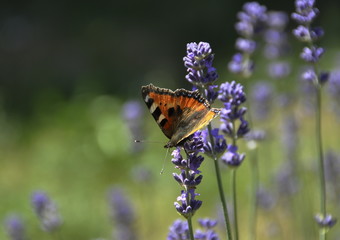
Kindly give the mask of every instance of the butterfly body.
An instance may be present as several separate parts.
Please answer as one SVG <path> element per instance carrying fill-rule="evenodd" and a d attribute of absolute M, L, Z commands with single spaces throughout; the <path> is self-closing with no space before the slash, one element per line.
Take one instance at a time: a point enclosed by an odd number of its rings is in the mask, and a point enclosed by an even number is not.
<path fill-rule="evenodd" d="M 215 117 L 220 113 L 220 110 L 215 108 L 211 108 L 209 103 L 206 99 L 202 97 L 198 90 L 194 91 L 190 91 L 183 89 L 178 89 L 174 91 L 168 89 L 156 87 L 151 84 L 142 87 L 142 96 L 150 112 L 166 137 L 170 139 L 168 143 L 164 147 L 169 148 L 181 145 L 185 139 L 195 132 L 208 124 Z"/>

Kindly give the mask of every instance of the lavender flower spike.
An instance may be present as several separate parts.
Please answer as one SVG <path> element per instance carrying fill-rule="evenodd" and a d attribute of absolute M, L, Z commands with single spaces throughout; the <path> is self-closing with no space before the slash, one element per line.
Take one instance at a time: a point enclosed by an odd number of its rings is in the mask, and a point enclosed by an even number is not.
<path fill-rule="evenodd" d="M 184 64 L 187 69 L 188 74 L 186 75 L 186 79 L 192 84 L 196 86 L 203 86 L 212 84 L 218 77 L 216 70 L 212 65 L 214 57 L 212 50 L 209 43 L 205 42 L 201 42 L 197 43 L 193 42 L 187 44 L 187 55 L 183 58 Z"/>
<path fill-rule="evenodd" d="M 47 232 L 52 232 L 56 230 L 61 226 L 62 222 L 61 218 L 58 211 L 56 204 L 51 200 L 50 199 L 46 193 L 41 191 L 38 191 L 32 194 L 32 205 L 36 214 L 40 221 L 42 229 Z"/>
<path fill-rule="evenodd" d="M 5 224 L 5 228 L 10 239 L 11 240 L 23 240 L 27 239 L 25 235 L 25 229 L 22 220 L 17 216 L 14 215 L 7 218 L 6 217 Z"/>
<path fill-rule="evenodd" d="M 176 219 L 171 227 L 170 225 L 169 232 L 167 238 L 167 240 L 184 240 L 189 239 L 189 231 L 187 222 L 177 219 L 177 221 Z"/>
<path fill-rule="evenodd" d="M 108 199 L 110 210 L 110 214 L 111 218 L 115 225 L 115 230 L 113 234 L 115 239 L 128 240 L 137 240 L 138 238 L 136 232 L 134 228 L 134 223 L 135 219 L 134 212 L 131 206 L 132 205 L 125 195 L 120 187 L 116 186 L 109 190 L 108 195 Z"/>
<path fill-rule="evenodd" d="M 243 11 L 239 12 L 237 16 L 239 20 L 235 25 L 236 30 L 240 36 L 237 40 L 235 45 L 237 50 L 241 52 L 235 54 L 232 58 L 228 65 L 229 70 L 235 74 L 239 74 L 245 77 L 251 76 L 254 68 L 254 64 L 252 60 L 250 60 L 250 55 L 255 51 L 256 47 L 256 42 L 252 39 L 255 35 L 262 31 L 264 24 L 264 22 L 267 18 L 266 11 L 266 7 L 261 5 L 256 2 L 248 2 L 243 5 Z"/>

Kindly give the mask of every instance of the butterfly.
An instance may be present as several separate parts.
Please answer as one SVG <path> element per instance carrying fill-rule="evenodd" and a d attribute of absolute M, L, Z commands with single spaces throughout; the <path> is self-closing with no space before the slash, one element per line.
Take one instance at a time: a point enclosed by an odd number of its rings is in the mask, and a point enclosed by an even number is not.
<path fill-rule="evenodd" d="M 141 90 L 143 99 L 152 115 L 166 137 L 170 139 L 168 143 L 163 147 L 168 148 L 182 145 L 187 138 L 195 132 L 210 123 L 212 119 L 219 115 L 221 109 L 211 108 L 209 102 L 200 94 L 198 90 L 190 91 L 183 89 L 178 89 L 174 91 L 164 88 L 160 88 L 150 84 L 146 86 L 142 86 Z"/>

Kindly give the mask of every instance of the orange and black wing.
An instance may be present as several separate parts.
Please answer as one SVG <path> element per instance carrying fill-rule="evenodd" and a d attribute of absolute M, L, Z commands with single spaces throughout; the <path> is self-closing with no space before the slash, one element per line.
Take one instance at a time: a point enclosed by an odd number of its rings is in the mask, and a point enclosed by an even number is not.
<path fill-rule="evenodd" d="M 177 101 L 175 97 L 174 92 L 168 89 L 155 87 L 154 85 L 150 84 L 142 87 L 142 96 L 150 112 L 161 129 L 165 135 L 170 139 L 172 137 L 176 123 L 178 117 L 177 116 L 179 113 L 175 108 Z"/>

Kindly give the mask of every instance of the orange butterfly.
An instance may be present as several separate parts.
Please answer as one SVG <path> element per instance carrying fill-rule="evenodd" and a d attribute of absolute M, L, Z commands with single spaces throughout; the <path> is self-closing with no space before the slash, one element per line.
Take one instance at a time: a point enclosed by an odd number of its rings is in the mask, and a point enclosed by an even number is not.
<path fill-rule="evenodd" d="M 201 95 L 198 90 L 194 91 L 190 91 L 183 89 L 178 89 L 174 91 L 164 88 L 160 88 L 150 84 L 142 87 L 142 96 L 150 112 L 166 137 L 167 137 L 171 140 L 163 147 L 168 148 L 175 147 L 183 144 L 187 137 L 188 137 L 198 130 L 209 124 L 212 119 L 219 115 L 221 109 L 211 108 L 209 102 L 203 97 Z"/>

